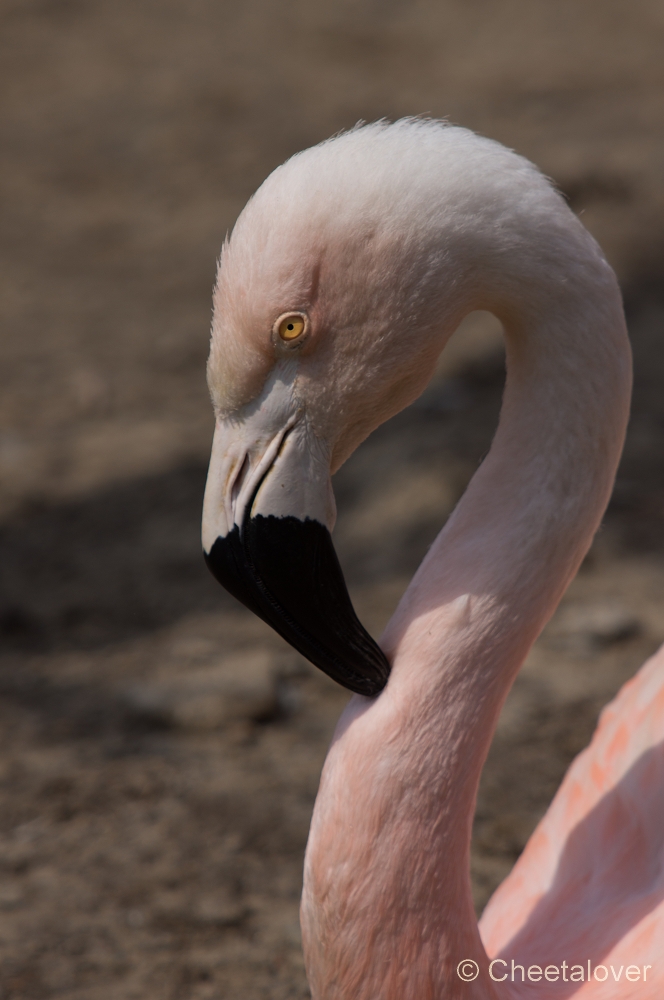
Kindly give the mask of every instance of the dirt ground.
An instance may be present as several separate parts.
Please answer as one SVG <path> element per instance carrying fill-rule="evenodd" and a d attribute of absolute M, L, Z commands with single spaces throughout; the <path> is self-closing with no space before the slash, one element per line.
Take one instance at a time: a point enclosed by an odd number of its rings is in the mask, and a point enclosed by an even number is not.
<path fill-rule="evenodd" d="M 303 849 L 325 749 L 347 694 L 310 667 L 215 584 L 200 557 L 199 518 L 212 425 L 204 379 L 213 268 L 223 236 L 252 190 L 284 157 L 359 120 L 422 113 L 444 116 L 502 141 L 535 160 L 557 182 L 605 248 L 623 283 L 636 363 L 634 410 L 626 451 L 604 527 L 560 610 L 534 649 L 505 708 L 481 785 L 471 868 L 478 910 L 512 865 L 575 753 L 588 741 L 601 707 L 664 638 L 664 186 L 664 9 L 658 0 L 449 2 L 270 0 L 115 0 L 1 0 L 2 207 L 0 284 L 0 999 L 5 1000 L 250 1000 L 307 997 L 297 919 Z M 451 348 L 425 397 L 374 434 L 337 475 L 338 549 L 360 617 L 378 635 L 415 568 L 488 447 L 500 405 L 503 365 L 495 324 L 477 315 Z"/>

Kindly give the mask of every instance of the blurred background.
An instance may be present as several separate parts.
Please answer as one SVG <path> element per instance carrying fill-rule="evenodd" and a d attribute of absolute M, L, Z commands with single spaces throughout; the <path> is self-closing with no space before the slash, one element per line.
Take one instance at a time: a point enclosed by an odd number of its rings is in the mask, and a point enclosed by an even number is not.
<path fill-rule="evenodd" d="M 529 658 L 504 711 L 482 783 L 474 832 L 473 881 L 478 911 L 517 857 L 574 754 L 589 740 L 600 708 L 664 638 L 664 140 L 664 7 L 656 0 L 500 0 L 341 0 L 328 4 L 311 0 L 115 0 L 1 0 L 2 159 L 0 399 L 0 997 L 4 1000 L 197 1000 L 307 997 L 297 919 L 303 849 L 324 752 L 347 694 L 304 662 L 209 579 L 199 552 L 199 518 L 212 425 L 204 378 L 214 265 L 223 238 L 252 190 L 285 157 L 361 120 L 417 114 L 446 117 L 516 148 L 552 177 L 603 246 L 622 281 L 635 354 L 637 388 L 626 452 L 606 520 L 578 578 Z M 340 516 L 335 539 L 358 612 L 376 636 L 486 450 L 496 423 L 503 377 L 500 331 L 492 317 L 476 313 L 456 336 L 423 399 L 375 433 L 335 477 Z"/>

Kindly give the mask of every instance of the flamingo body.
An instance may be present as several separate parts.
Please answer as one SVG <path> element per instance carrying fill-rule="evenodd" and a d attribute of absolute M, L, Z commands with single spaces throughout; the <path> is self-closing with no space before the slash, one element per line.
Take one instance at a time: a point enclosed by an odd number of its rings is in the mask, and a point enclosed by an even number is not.
<path fill-rule="evenodd" d="M 659 650 L 603 711 L 591 743 L 573 762 L 547 813 L 534 832 L 515 867 L 490 900 L 479 926 L 488 955 L 509 960 L 495 966 L 496 977 L 511 972 L 512 958 L 526 968 L 546 961 L 560 967 L 564 959 L 570 968 L 575 962 L 583 968 L 583 981 L 539 983 L 539 997 L 619 998 L 632 996 L 661 997 L 664 992 L 664 975 L 661 962 L 664 934 L 664 648 Z M 519 990 L 521 973 L 517 973 L 514 996 L 527 995 L 528 986 Z M 632 966 L 630 981 L 625 971 Z"/>
<path fill-rule="evenodd" d="M 439 123 L 407 120 L 362 127 L 297 155 L 272 174 L 245 208 L 220 258 L 208 377 L 217 422 L 204 508 L 203 542 L 210 567 L 221 582 L 317 664 L 356 693 L 341 718 L 324 767 L 306 854 L 301 917 L 307 970 L 314 1000 L 501 1000 L 521 996 L 655 999 L 664 995 L 662 876 L 664 822 L 664 652 L 657 655 L 606 711 L 591 746 L 577 760 L 513 872 L 490 902 L 478 929 L 470 892 L 468 847 L 478 782 L 502 704 L 529 649 L 580 565 L 608 502 L 628 420 L 631 360 L 618 284 L 600 249 L 546 179 L 527 161 L 496 143 Z M 472 309 L 488 309 L 502 321 L 506 337 L 507 380 L 500 422 L 491 449 L 404 595 L 377 648 L 356 620 L 329 540 L 335 514 L 330 475 L 370 431 L 421 393 L 449 336 Z M 500 974 L 511 960 L 527 968 L 541 966 L 540 980 L 521 983 Z M 621 974 L 604 982 L 594 972 L 606 962 Z M 576 961 L 592 974 L 571 976 Z M 463 979 L 464 962 L 478 973 Z"/>

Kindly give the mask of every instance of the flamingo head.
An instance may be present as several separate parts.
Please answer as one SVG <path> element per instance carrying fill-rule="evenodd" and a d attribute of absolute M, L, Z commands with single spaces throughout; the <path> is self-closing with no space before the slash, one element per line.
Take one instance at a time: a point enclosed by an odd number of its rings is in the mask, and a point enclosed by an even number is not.
<path fill-rule="evenodd" d="M 437 355 L 469 305 L 478 252 L 463 223 L 469 174 L 500 146 L 463 130 L 434 123 L 408 121 L 363 127 L 300 153 L 273 172 L 246 206 L 222 252 L 216 286 L 208 379 L 217 421 L 203 513 L 203 545 L 209 568 L 223 585 L 319 667 L 353 691 L 372 696 L 383 688 L 389 672 L 388 660 L 355 617 L 329 534 L 336 518 L 330 476 L 373 429 L 420 395 L 430 377 Z"/>

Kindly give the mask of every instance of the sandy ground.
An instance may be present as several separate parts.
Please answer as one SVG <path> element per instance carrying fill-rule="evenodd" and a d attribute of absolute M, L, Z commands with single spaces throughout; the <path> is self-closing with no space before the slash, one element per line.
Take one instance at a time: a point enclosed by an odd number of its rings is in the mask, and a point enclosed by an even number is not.
<path fill-rule="evenodd" d="M 664 10 L 659 2 L 514 0 L 443 3 L 382 0 L 283 2 L 4 0 L 0 6 L 3 219 L 0 231 L 0 632 L 0 997 L 4 1000 L 202 1000 L 307 997 L 297 919 L 303 847 L 326 746 L 346 694 L 298 657 L 207 577 L 199 552 L 199 516 L 212 423 L 203 379 L 214 263 L 224 234 L 256 184 L 287 155 L 359 120 L 418 112 L 444 116 L 496 138 L 534 159 L 560 186 L 605 248 L 623 281 L 636 360 L 635 404 L 625 457 L 604 528 L 558 613 L 530 656 L 503 714 L 481 786 L 471 864 L 478 911 L 518 855 L 574 754 L 588 741 L 600 708 L 664 637 L 664 352 L 664 212 L 662 114 L 664 107 Z M 377 432 L 337 475 L 338 548 L 360 616 L 376 635 L 491 441 L 504 373 L 495 328 L 480 315 L 452 348 L 423 399 Z"/>

